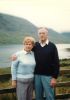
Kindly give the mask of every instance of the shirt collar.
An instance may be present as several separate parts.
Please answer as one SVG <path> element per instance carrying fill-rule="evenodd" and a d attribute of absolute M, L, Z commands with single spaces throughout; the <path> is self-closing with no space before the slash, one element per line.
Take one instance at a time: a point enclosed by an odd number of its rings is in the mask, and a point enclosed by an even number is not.
<path fill-rule="evenodd" d="M 47 38 L 46 42 L 47 46 L 49 44 L 49 40 Z"/>
<path fill-rule="evenodd" d="M 32 54 L 32 51 L 28 52 L 24 50 L 23 49 L 24 54 Z"/>
<path fill-rule="evenodd" d="M 49 44 L 49 40 L 47 39 L 45 43 L 42 44 L 40 40 L 39 42 L 42 47 L 46 45 L 47 44 L 48 45 Z"/>

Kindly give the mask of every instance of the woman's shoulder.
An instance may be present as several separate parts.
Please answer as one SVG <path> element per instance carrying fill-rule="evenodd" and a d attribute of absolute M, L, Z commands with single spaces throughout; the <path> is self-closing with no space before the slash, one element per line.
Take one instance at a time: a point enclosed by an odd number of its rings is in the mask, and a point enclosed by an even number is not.
<path fill-rule="evenodd" d="M 34 51 L 31 51 L 32 54 L 34 54 Z"/>
<path fill-rule="evenodd" d="M 14 54 L 17 56 L 21 55 L 22 53 L 23 55 L 23 50 L 19 50 L 21 51 L 18 51 Z"/>

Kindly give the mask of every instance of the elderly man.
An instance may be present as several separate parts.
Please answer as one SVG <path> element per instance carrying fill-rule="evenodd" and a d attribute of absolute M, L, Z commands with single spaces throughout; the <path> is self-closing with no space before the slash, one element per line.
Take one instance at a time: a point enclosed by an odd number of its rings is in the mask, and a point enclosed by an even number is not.
<path fill-rule="evenodd" d="M 55 45 L 51 42 L 48 40 L 48 30 L 46 28 L 42 27 L 38 29 L 39 42 L 36 42 L 34 49 L 35 57 L 36 61 L 35 74 L 35 88 L 36 100 L 42 100 L 43 95 L 43 91 L 45 92 L 46 100 L 54 100 L 54 87 L 56 84 L 56 80 L 58 76 L 59 72 L 59 59 L 57 49 Z"/>
<path fill-rule="evenodd" d="M 59 59 L 57 49 L 55 45 L 51 42 L 49 41 L 48 36 L 48 32 L 47 28 L 43 27 L 40 27 L 38 30 L 39 42 L 36 42 L 34 47 L 33 50 L 35 55 L 36 65 L 34 73 L 35 75 L 35 88 L 36 100 L 43 100 L 43 93 L 45 93 L 46 99 L 47 100 L 52 100 L 56 99 L 54 97 L 54 87 L 56 84 L 56 80 L 58 76 L 59 72 Z M 15 58 L 14 56 L 13 59 Z"/>

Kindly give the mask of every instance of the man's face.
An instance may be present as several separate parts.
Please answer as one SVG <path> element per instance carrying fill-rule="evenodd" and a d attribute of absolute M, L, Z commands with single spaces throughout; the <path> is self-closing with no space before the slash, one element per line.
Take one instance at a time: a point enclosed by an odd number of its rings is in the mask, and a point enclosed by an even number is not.
<path fill-rule="evenodd" d="M 48 31 L 45 30 L 47 29 L 39 29 L 38 33 L 40 41 L 44 41 L 47 40 L 48 36 Z"/>

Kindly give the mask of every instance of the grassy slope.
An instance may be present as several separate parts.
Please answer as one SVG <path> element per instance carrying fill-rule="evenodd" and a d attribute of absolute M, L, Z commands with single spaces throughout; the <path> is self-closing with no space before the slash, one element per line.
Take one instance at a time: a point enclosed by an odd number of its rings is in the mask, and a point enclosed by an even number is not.
<path fill-rule="evenodd" d="M 16 43 L 14 44 L 19 43 L 21 43 L 24 36 L 25 37 L 26 35 L 30 35 L 36 37 L 37 35 L 36 34 L 37 32 L 36 31 L 37 27 L 30 22 L 24 19 L 12 16 L 4 14 L 0 14 L 0 43 L 3 44 L 7 44 L 11 43 L 9 44 Z"/>
<path fill-rule="evenodd" d="M 11 73 L 10 68 L 10 67 L 6 68 L 0 68 L 0 75 L 4 74 L 8 74 Z"/>
<path fill-rule="evenodd" d="M 69 68 L 70 69 L 70 59 L 65 59 L 60 61 L 60 64 L 61 64 L 61 69 L 66 69 Z M 12 100 L 13 99 L 13 100 L 16 100 L 16 99 L 14 99 L 16 97 L 15 94 L 4 94 L 4 95 L 0 95 L 1 100 Z M 58 94 L 58 93 L 70 93 L 70 88 L 69 87 L 68 88 L 62 87 L 61 88 L 56 88 L 56 92 Z M 0 82 L 0 89 L 2 89 L 2 88 L 6 88 L 6 87 L 8 88 L 11 87 L 11 80 L 9 80 L 5 82 Z M 6 74 L 6 73 L 10 73 L 10 68 L 0 68 L 0 74 Z M 62 77 L 59 77 L 57 81 L 62 82 L 62 81 L 69 81 L 70 80 L 70 78 L 68 78 L 63 76 Z M 67 67 L 67 64 L 69 64 Z M 64 64 L 65 64 L 65 65 Z M 14 98 L 13 97 L 14 97 Z"/>

